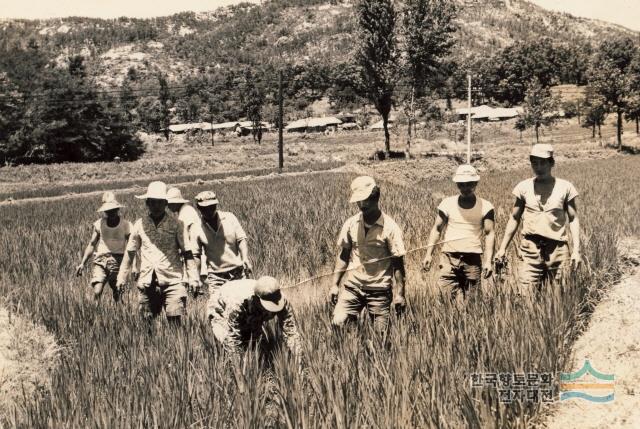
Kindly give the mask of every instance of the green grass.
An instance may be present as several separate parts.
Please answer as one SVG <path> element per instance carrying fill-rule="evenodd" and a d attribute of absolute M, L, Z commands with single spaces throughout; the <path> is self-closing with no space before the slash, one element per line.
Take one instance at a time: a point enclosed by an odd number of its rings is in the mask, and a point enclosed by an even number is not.
<path fill-rule="evenodd" d="M 0 294 L 20 303 L 25 313 L 54 333 L 64 349 L 49 392 L 21 398 L 18 411 L 5 419 L 6 426 L 29 427 L 340 427 L 524 427 L 541 407 L 530 403 L 499 404 L 497 391 L 469 388 L 471 372 L 557 372 L 567 368 L 570 346 L 602 290 L 617 276 L 616 238 L 639 233 L 640 200 L 635 198 L 635 173 L 640 167 L 637 157 L 558 166 L 556 174 L 574 182 L 581 194 L 579 204 L 587 265 L 571 282 L 547 291 L 532 303 L 520 301 L 511 290 L 511 278 L 503 285 L 486 284 L 487 293 L 469 301 L 462 311 L 441 300 L 435 288 L 435 273 L 421 274 L 418 266 L 423 254 L 418 251 L 407 257 L 409 311 L 405 318 L 393 324 L 388 348 L 380 346 L 366 321 L 358 331 L 330 334 L 330 309 L 326 303 L 329 280 L 323 279 L 289 291 L 304 338 L 304 370 L 301 374 L 288 354 L 277 352 L 271 370 L 262 369 L 250 355 L 241 381 L 235 377 L 203 319 L 203 302 L 190 302 L 187 322 L 176 330 L 161 322 L 149 327 L 135 313 L 135 295 L 129 292 L 124 305 L 115 308 L 104 295 L 102 307 L 94 309 L 86 278 L 73 278 L 73 269 L 88 238 L 100 196 L 66 201 L 49 201 L 1 207 L 0 252 L 8 257 L 0 258 Z M 330 173 L 322 175 L 271 178 L 256 182 L 238 182 L 216 185 L 223 209 L 233 211 L 246 228 L 257 275 L 272 274 L 288 284 L 331 269 L 338 229 L 355 208 L 347 204 L 350 175 Z M 382 208 L 401 224 L 408 249 L 425 245 L 440 195 L 454 193 L 453 184 L 448 181 L 429 181 L 410 187 L 382 183 Z M 521 170 L 483 176 L 477 193 L 496 205 L 499 240 L 512 204 L 511 189 L 531 172 Z M 143 204 L 129 195 L 122 195 L 127 219 L 143 214 Z M 182 189 L 189 198 L 206 187 L 194 185 Z"/>

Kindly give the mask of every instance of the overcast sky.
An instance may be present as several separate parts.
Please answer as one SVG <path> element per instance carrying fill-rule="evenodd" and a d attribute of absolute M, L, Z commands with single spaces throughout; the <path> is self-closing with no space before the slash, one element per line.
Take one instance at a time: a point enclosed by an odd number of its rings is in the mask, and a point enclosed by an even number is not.
<path fill-rule="evenodd" d="M 200 11 L 212 10 L 221 5 L 226 5 L 240 2 L 236 0 L 0 0 L 0 17 L 11 18 L 25 18 L 34 19 L 71 16 L 84 16 L 110 18 L 122 16 L 141 17 L 164 16 L 185 10 Z M 600 19 L 620 24 L 629 28 L 640 31 L 640 0 L 530 0 L 548 9 L 568 12 L 574 15 Z"/>

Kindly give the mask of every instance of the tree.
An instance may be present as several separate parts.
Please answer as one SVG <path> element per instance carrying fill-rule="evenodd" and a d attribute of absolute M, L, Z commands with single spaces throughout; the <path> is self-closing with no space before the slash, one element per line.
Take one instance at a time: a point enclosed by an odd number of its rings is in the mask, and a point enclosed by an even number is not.
<path fill-rule="evenodd" d="M 385 153 L 390 154 L 390 139 L 388 127 L 388 121 L 393 101 L 393 95 L 397 79 L 398 67 L 398 50 L 395 32 L 396 22 L 396 13 L 392 0 L 360 0 L 356 7 L 356 13 L 359 32 L 358 37 L 359 43 L 356 50 L 355 59 L 360 68 L 363 86 L 361 95 L 373 103 L 376 109 L 382 118 L 385 137 Z"/>
<path fill-rule="evenodd" d="M 558 105 L 558 100 L 552 96 L 551 91 L 545 87 L 535 78 L 529 85 L 525 93 L 525 97 L 523 107 L 524 111 L 519 123 L 516 124 L 516 129 L 520 130 L 533 127 L 535 131 L 536 138 L 536 142 L 539 142 L 539 128 L 542 126 L 549 126 L 555 121 L 555 117 L 554 113 Z"/>
<path fill-rule="evenodd" d="M 169 106 L 170 94 L 167 81 L 165 77 L 161 74 L 158 75 L 159 89 L 159 94 L 158 98 L 160 103 L 161 109 L 160 108 L 161 118 L 161 128 L 164 133 L 166 141 L 170 140 L 169 139 L 169 133 L 170 117 Z"/>
<path fill-rule="evenodd" d="M 612 40 L 606 40 L 600 45 L 591 65 L 589 73 L 589 83 L 593 90 L 604 99 L 608 112 L 615 113 L 617 117 L 616 125 L 618 150 L 622 149 L 622 123 L 623 115 L 628 108 L 629 96 L 632 90 L 632 61 L 638 54 L 638 50 L 630 38 L 621 38 Z"/>
<path fill-rule="evenodd" d="M 594 92 L 593 88 L 588 87 L 586 94 L 583 108 L 584 116 L 584 120 L 582 124 L 583 127 L 592 129 L 592 138 L 595 139 L 596 133 L 596 129 L 597 127 L 599 139 L 601 136 L 601 126 L 603 125 L 607 115 L 606 102 L 603 97 Z"/>
<path fill-rule="evenodd" d="M 434 90 L 438 72 L 450 51 L 453 44 L 452 34 L 457 30 L 454 21 L 456 10 L 455 6 L 450 0 L 406 0 L 402 15 L 402 28 L 405 78 L 408 90 L 404 93 L 403 102 L 408 120 L 407 152 L 410 150 L 412 125 L 415 121 L 416 98 L 423 98 L 427 85 Z"/>
<path fill-rule="evenodd" d="M 74 60 L 67 70 L 54 69 L 46 71 L 35 84 L 39 96 L 28 98 L 25 112 L 20 119 L 19 127 L 9 136 L 7 144 L 2 148 L 4 160 L 20 163 L 34 163 L 98 161 L 109 161 L 117 156 L 125 160 L 137 159 L 143 152 L 142 142 L 136 137 L 131 126 L 122 113 L 116 100 L 105 96 L 100 96 L 93 85 L 78 71 L 82 69 L 82 61 Z"/>
<path fill-rule="evenodd" d="M 260 144 L 262 137 L 262 111 L 265 101 L 265 96 L 262 90 L 258 89 L 257 81 L 252 73 L 248 69 L 245 73 L 244 85 L 241 87 L 244 113 L 249 121 L 252 123 L 252 133 L 254 140 Z"/>

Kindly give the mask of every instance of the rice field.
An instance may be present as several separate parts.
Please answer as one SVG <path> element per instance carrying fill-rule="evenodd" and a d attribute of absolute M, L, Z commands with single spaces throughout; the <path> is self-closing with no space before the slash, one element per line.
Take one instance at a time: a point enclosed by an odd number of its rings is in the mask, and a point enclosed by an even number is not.
<path fill-rule="evenodd" d="M 114 306 L 106 293 L 101 306 L 94 308 L 87 277 L 75 278 L 73 270 L 88 239 L 100 196 L 0 207 L 0 247 L 0 293 L 32 319 L 55 334 L 63 350 L 48 390 L 18 396 L 16 410 L 1 416 L 0 425 L 11 427 L 150 427 L 299 428 L 404 427 L 526 427 L 543 407 L 531 402 L 500 403 L 496 390 L 470 388 L 470 374 L 490 372 L 557 372 L 567 368 L 570 346 L 604 287 L 617 277 L 616 244 L 619 237 L 639 233 L 640 199 L 634 197 L 640 160 L 632 157 L 559 165 L 554 174 L 573 181 L 581 194 L 578 204 L 583 232 L 585 266 L 572 281 L 546 291 L 534 302 L 520 301 L 511 290 L 512 272 L 503 283 L 486 282 L 482 296 L 469 300 L 464 308 L 455 308 L 437 294 L 434 271 L 426 275 L 420 271 L 421 251 L 407 256 L 407 315 L 393 323 L 388 345 L 382 345 L 365 320 L 359 330 L 331 333 L 330 308 L 327 302 L 328 278 L 288 290 L 304 340 L 303 364 L 301 370 L 285 350 L 275 349 L 270 365 L 260 365 L 256 352 L 248 355 L 242 376 L 232 371 L 203 318 L 203 299 L 189 303 L 187 321 L 178 329 L 161 322 L 147 325 L 135 312 L 135 294 L 128 292 L 123 305 Z M 326 174 L 221 184 L 216 187 L 223 209 L 235 212 L 250 236 L 250 250 L 257 275 L 276 275 L 286 286 L 331 269 L 335 255 L 335 241 L 340 225 L 356 208 L 347 205 L 350 174 Z M 450 181 L 428 181 L 410 186 L 382 183 L 381 207 L 401 225 L 408 250 L 425 245 L 439 199 L 456 191 Z M 484 176 L 476 192 L 496 205 L 499 241 L 512 203 L 511 191 L 517 182 L 531 175 L 527 169 Z M 118 196 L 127 207 L 122 213 L 130 220 L 143 214 L 143 204 L 130 194 Z M 190 198 L 205 187 L 193 185 L 182 190 Z"/>

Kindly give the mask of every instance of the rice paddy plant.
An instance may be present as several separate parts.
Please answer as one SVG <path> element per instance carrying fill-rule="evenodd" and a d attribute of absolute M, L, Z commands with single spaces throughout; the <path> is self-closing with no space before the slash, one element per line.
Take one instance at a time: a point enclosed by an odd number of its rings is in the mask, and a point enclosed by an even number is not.
<path fill-rule="evenodd" d="M 556 175 L 573 181 L 581 193 L 579 201 L 586 265 L 572 280 L 544 290 L 537 299 L 527 300 L 515 294 L 513 271 L 501 282 L 489 282 L 460 309 L 441 297 L 435 285 L 436 272 L 420 272 L 421 251 L 407 255 L 409 308 L 403 318 L 394 319 L 386 341 L 375 334 L 366 318 L 350 329 L 334 331 L 330 325 L 331 308 L 327 302 L 328 278 L 321 278 L 286 291 L 293 303 L 305 344 L 300 367 L 284 349 L 259 347 L 248 351 L 242 372 L 235 371 L 203 320 L 204 300 L 189 302 L 189 316 L 180 327 L 168 326 L 162 319 L 149 324 L 136 314 L 136 289 L 129 291 L 120 305 L 114 305 L 106 295 L 98 308 L 93 304 L 87 278 L 74 278 L 73 268 L 88 237 L 100 196 L 64 201 L 48 201 L 1 207 L 0 244 L 0 294 L 15 302 L 33 319 L 55 334 L 63 350 L 48 391 L 23 396 L 16 411 L 2 417 L 2 425 L 18 427 L 231 427 L 245 428 L 458 427 L 525 427 L 542 405 L 524 402 L 500 403 L 497 390 L 470 388 L 470 374 L 488 372 L 556 372 L 567 369 L 570 346 L 604 287 L 617 277 L 616 238 L 638 233 L 639 199 L 633 198 L 635 173 L 640 165 L 635 158 L 561 165 Z M 347 204 L 351 174 L 330 174 L 273 178 L 252 182 L 227 183 L 216 187 L 223 209 L 236 213 L 250 237 L 250 249 L 257 275 L 272 274 L 288 285 L 331 270 L 335 253 L 335 240 L 341 224 L 356 208 Z M 408 250 L 425 245 L 440 197 L 456 192 L 449 181 L 434 181 L 411 186 L 382 183 L 382 208 L 402 226 Z M 499 237 L 512 204 L 511 188 L 531 172 L 523 170 L 501 175 L 485 174 L 476 192 L 496 205 Z M 122 213 L 130 220 L 145 213 L 142 203 L 129 194 L 119 196 L 126 206 Z M 205 187 L 193 185 L 182 190 L 190 198 Z"/>

